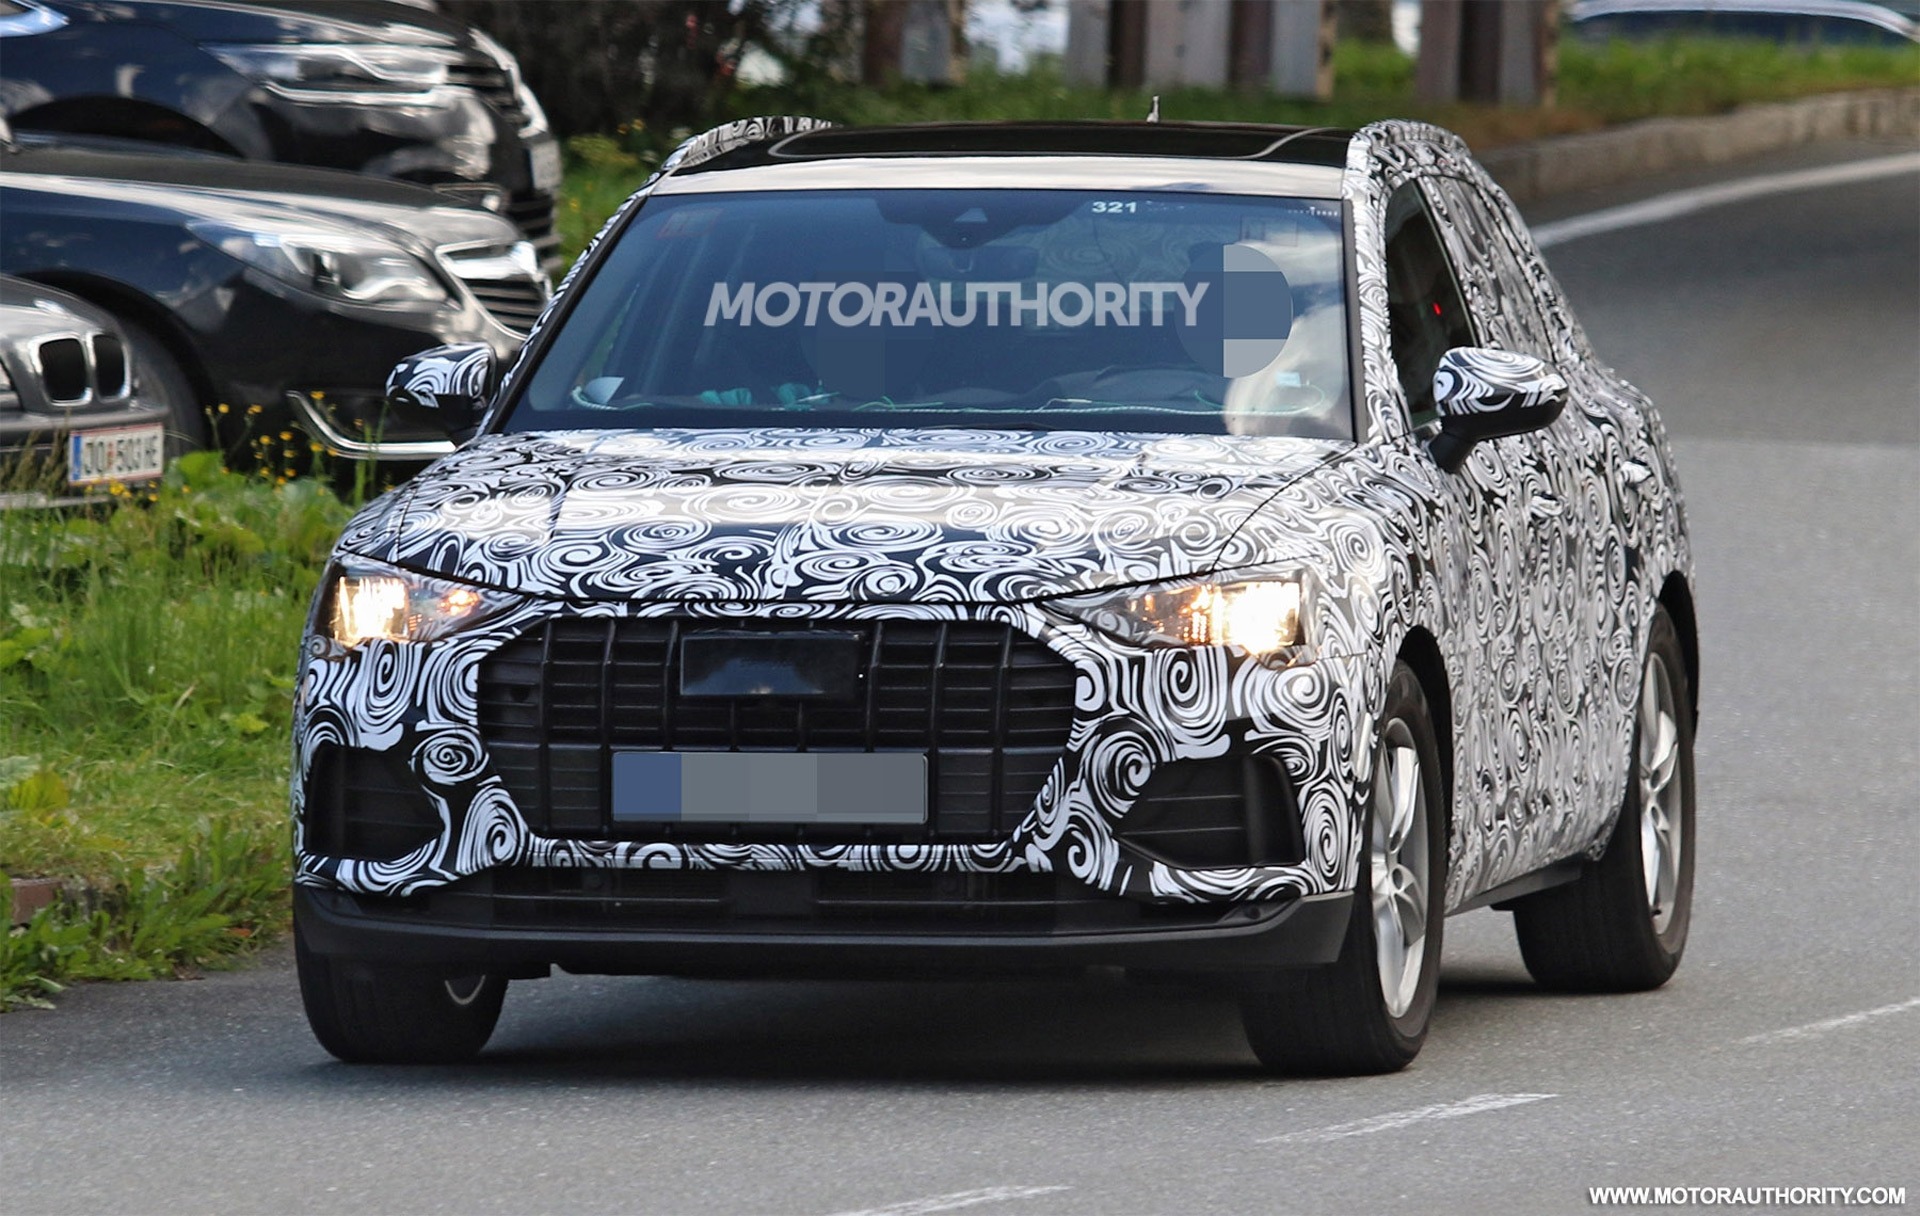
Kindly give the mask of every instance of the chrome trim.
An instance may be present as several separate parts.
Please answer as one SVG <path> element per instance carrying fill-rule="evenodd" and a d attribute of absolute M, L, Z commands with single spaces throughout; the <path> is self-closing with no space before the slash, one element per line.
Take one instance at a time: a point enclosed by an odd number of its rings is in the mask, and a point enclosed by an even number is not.
<path fill-rule="evenodd" d="M 65 15 L 43 8 L 29 0 L 20 0 L 26 11 L 0 18 L 0 38 L 35 35 L 58 30 L 70 22 Z"/>
<path fill-rule="evenodd" d="M 432 459 L 452 453 L 458 447 L 451 440 L 421 440 L 386 443 L 353 439 L 340 432 L 306 394 L 291 391 L 286 394 L 287 401 L 304 429 L 334 456 L 369 460 L 392 459 Z"/>

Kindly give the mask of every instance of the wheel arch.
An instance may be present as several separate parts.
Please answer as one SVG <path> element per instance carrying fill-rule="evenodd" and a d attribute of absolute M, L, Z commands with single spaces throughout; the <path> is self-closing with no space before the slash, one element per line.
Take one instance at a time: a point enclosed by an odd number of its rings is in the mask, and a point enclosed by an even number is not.
<path fill-rule="evenodd" d="M 1691 588 L 1682 572 L 1676 571 L 1668 575 L 1659 593 L 1658 601 L 1673 621 L 1685 661 L 1691 713 L 1697 726 L 1700 696 L 1700 663 L 1696 612 Z"/>
<path fill-rule="evenodd" d="M 211 405 L 219 395 L 189 336 L 168 309 L 138 289 L 117 281 L 84 272 L 48 270 L 20 276 L 66 291 L 108 311 L 124 323 L 137 324 L 161 342 L 190 381 L 203 409 Z"/>
<path fill-rule="evenodd" d="M 140 140 L 236 156 L 242 153 L 213 129 L 174 108 L 139 98 L 88 95 L 54 100 L 14 116 L 13 123 L 16 128 Z"/>
<path fill-rule="evenodd" d="M 1454 721 L 1449 683 L 1443 656 L 1436 637 L 1423 626 L 1414 626 L 1402 641 L 1397 657 L 1414 671 L 1430 708 L 1439 754 L 1448 833 L 1450 839 L 1454 818 L 1455 788 L 1454 759 Z"/>

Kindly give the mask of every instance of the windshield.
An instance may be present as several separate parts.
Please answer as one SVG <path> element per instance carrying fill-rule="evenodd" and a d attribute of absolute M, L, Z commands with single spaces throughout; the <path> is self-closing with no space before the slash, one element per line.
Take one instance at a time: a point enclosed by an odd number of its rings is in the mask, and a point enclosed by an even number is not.
<path fill-rule="evenodd" d="M 647 201 L 590 282 L 508 415 L 507 431 L 666 426 L 939 426 L 1351 437 L 1341 212 L 1339 202 L 1156 192 L 993 190 L 763 192 L 669 196 Z"/>

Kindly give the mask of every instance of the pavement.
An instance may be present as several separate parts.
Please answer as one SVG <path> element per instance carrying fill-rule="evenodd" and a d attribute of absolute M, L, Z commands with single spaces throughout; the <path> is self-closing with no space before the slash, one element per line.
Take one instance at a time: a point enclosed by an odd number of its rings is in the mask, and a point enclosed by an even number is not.
<path fill-rule="evenodd" d="M 1687 960 L 1665 989 L 1626 997 L 1544 995 L 1526 979 L 1505 913 L 1478 911 L 1449 921 L 1439 1009 L 1426 1050 L 1406 1073 L 1362 1080 L 1274 1081 L 1257 1073 L 1228 1000 L 1114 983 L 764 984 L 567 976 L 513 987 L 493 1047 L 471 1067 L 415 1070 L 342 1067 L 308 1037 L 284 949 L 253 967 L 188 983 L 78 987 L 53 1011 L 0 1016 L 0 1202 L 8 1212 L 931 1213 L 1586 1212 L 1590 1186 L 1900 1186 L 1920 1201 L 1920 866 L 1920 607 L 1920 173 L 1749 200 L 1675 220 L 1566 242 L 1549 255 L 1601 353 L 1660 402 L 1675 439 L 1697 547 L 1704 670 L 1696 911 Z M 1692 184 L 1911 150 L 1912 144 L 1863 142 L 1805 149 L 1535 208 L 1537 222 Z"/>

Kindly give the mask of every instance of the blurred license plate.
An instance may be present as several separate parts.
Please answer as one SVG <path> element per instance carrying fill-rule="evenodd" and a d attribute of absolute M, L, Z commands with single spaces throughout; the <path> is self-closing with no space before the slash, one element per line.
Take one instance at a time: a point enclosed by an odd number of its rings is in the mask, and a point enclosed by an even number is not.
<path fill-rule="evenodd" d="M 620 751 L 612 756 L 612 817 L 617 822 L 762 823 L 920 825 L 926 821 L 926 757 L 920 753 L 749 753 Z"/>
<path fill-rule="evenodd" d="M 532 146 L 528 150 L 532 187 L 539 192 L 552 192 L 558 187 L 562 179 L 562 155 L 558 142 L 549 141 Z"/>
<path fill-rule="evenodd" d="M 77 486 L 149 480 L 160 477 L 164 468 L 164 426 L 155 425 L 71 433 L 69 437 L 69 484 Z"/>

